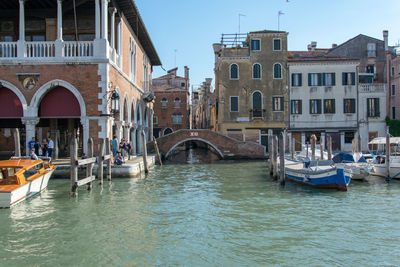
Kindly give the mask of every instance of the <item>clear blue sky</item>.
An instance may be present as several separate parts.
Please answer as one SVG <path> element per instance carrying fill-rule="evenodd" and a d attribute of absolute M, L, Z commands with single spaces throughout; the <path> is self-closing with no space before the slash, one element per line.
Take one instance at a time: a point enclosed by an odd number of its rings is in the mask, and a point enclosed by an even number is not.
<path fill-rule="evenodd" d="M 178 75 L 183 76 L 183 66 L 187 65 L 190 69 L 190 81 L 195 87 L 202 83 L 206 77 L 214 78 L 214 56 L 212 48 L 212 44 L 220 41 L 221 33 L 238 33 L 238 14 L 245 14 L 241 19 L 241 33 L 259 30 L 277 30 L 278 22 L 277 15 L 280 10 L 285 14 L 280 17 L 280 29 L 289 32 L 288 46 L 290 50 L 306 50 L 307 45 L 312 41 L 317 41 L 317 47 L 323 48 L 331 47 L 332 43 L 340 44 L 361 33 L 376 38 L 383 39 L 381 32 L 385 29 L 389 30 L 389 45 L 396 45 L 400 39 L 400 0 L 288 0 L 225 0 L 135 0 L 151 38 L 165 69 L 171 69 L 178 65 L 179 69 Z M 161 67 L 154 67 L 153 77 L 158 77 L 166 73 Z"/>

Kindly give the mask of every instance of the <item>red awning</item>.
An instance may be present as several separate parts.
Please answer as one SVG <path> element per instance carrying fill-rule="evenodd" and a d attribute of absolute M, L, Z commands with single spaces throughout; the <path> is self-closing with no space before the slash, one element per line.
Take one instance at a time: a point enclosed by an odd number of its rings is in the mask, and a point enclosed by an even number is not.
<path fill-rule="evenodd" d="M 62 87 L 56 87 L 46 94 L 42 100 L 40 105 L 40 109 L 39 116 L 42 118 L 78 118 L 81 116 L 81 112 L 79 103 L 74 94 L 67 89 Z"/>
<path fill-rule="evenodd" d="M 1 86 L 0 91 L 0 118 L 21 118 L 23 115 L 23 111 L 22 104 L 16 94 L 9 89 Z"/>

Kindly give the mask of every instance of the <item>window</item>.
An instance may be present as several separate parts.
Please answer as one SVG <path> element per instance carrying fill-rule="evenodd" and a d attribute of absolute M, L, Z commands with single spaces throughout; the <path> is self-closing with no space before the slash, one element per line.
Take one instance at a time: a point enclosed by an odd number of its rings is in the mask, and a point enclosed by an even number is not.
<path fill-rule="evenodd" d="M 230 69 L 230 79 L 232 80 L 239 79 L 239 70 L 238 65 L 234 63 L 235 64 L 231 64 Z"/>
<path fill-rule="evenodd" d="M 308 85 L 311 86 L 321 86 L 322 84 L 322 73 L 308 73 Z"/>
<path fill-rule="evenodd" d="M 136 81 L 136 46 L 132 39 L 130 37 L 129 50 L 129 64 L 130 78 L 134 81 Z"/>
<path fill-rule="evenodd" d="M 395 84 L 392 84 L 391 87 L 391 96 L 395 96 L 395 90 L 396 92 L 395 88 Z"/>
<path fill-rule="evenodd" d="M 153 116 L 153 124 L 158 124 L 158 117 L 157 116 Z"/>
<path fill-rule="evenodd" d="M 238 96 L 231 96 L 230 99 L 230 112 L 236 112 L 240 111 L 238 109 Z"/>
<path fill-rule="evenodd" d="M 179 108 L 180 106 L 181 100 L 177 97 L 176 99 L 175 97 L 174 104 L 174 108 Z"/>
<path fill-rule="evenodd" d="M 323 73 L 323 85 L 326 86 L 334 86 L 336 85 L 335 80 L 335 73 Z"/>
<path fill-rule="evenodd" d="M 344 135 L 344 142 L 348 144 L 351 144 L 354 138 L 354 132 L 345 132 Z"/>
<path fill-rule="evenodd" d="M 282 68 L 280 63 L 275 63 L 273 68 L 274 70 L 274 79 L 281 79 L 282 77 Z"/>
<path fill-rule="evenodd" d="M 391 67 L 391 77 L 393 77 L 395 73 L 395 67 Z"/>
<path fill-rule="evenodd" d="M 262 116 L 262 96 L 260 92 L 254 92 L 252 96 L 252 117 L 255 118 L 261 118 Z"/>
<path fill-rule="evenodd" d="M 376 44 L 374 43 L 368 43 L 367 46 L 367 56 L 370 57 L 376 57 Z"/>
<path fill-rule="evenodd" d="M 324 113 L 327 114 L 334 114 L 335 112 L 335 99 L 325 99 L 324 102 Z"/>
<path fill-rule="evenodd" d="M 375 66 L 373 65 L 367 65 L 366 68 L 366 73 L 375 73 Z"/>
<path fill-rule="evenodd" d="M 161 102 L 162 107 L 163 109 L 167 107 L 167 99 L 165 98 L 163 98 Z"/>
<path fill-rule="evenodd" d="M 253 66 L 253 79 L 261 79 L 261 65 L 259 63 L 255 63 Z"/>
<path fill-rule="evenodd" d="M 274 39 L 273 42 L 273 50 L 276 51 L 281 51 L 281 39 Z"/>
<path fill-rule="evenodd" d="M 392 107 L 392 119 L 395 120 L 396 118 L 396 108 L 394 107 Z"/>
<path fill-rule="evenodd" d="M 302 100 L 291 100 L 291 114 L 302 114 Z"/>
<path fill-rule="evenodd" d="M 302 74 L 300 73 L 293 73 L 292 76 L 292 86 L 294 87 L 298 87 L 302 86 Z"/>
<path fill-rule="evenodd" d="M 283 111 L 284 109 L 284 104 L 283 102 L 284 98 L 280 96 L 278 97 L 273 97 L 273 111 Z"/>
<path fill-rule="evenodd" d="M 380 116 L 379 99 L 380 98 L 368 98 L 367 101 L 367 116 L 370 117 L 378 117 Z"/>
<path fill-rule="evenodd" d="M 175 124 L 182 124 L 182 116 L 183 118 L 182 114 L 173 114 L 172 117 L 172 123 Z"/>
<path fill-rule="evenodd" d="M 355 108 L 356 110 L 356 103 L 355 99 L 344 99 L 344 113 L 354 113 L 356 112 Z"/>
<path fill-rule="evenodd" d="M 258 39 L 252 39 L 251 42 L 251 50 L 254 51 L 259 51 L 261 50 L 260 46 L 260 42 L 262 42 Z"/>
<path fill-rule="evenodd" d="M 181 84 L 181 87 L 185 87 L 185 83 L 183 81 Z"/>
<path fill-rule="evenodd" d="M 311 99 L 310 102 L 310 114 L 321 114 L 321 100 L 319 99 Z"/>
<path fill-rule="evenodd" d="M 355 72 L 343 72 L 342 75 L 342 85 L 355 85 Z"/>

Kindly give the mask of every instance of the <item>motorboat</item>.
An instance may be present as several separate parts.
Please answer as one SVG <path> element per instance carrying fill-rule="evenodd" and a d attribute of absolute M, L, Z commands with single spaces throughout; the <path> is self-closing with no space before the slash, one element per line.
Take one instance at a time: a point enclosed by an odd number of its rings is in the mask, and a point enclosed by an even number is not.
<path fill-rule="evenodd" d="M 287 179 L 292 181 L 298 183 L 304 184 L 315 188 L 328 189 L 335 189 L 343 191 L 346 191 L 351 179 L 349 176 L 345 176 L 344 171 L 344 164 L 336 164 L 331 160 L 316 160 L 314 161 L 308 161 L 301 163 L 285 165 L 285 171 Z"/>
<path fill-rule="evenodd" d="M 43 191 L 47 186 L 49 180 L 56 167 L 51 164 L 51 158 L 42 158 L 38 160 L 33 160 L 29 158 L 12 158 L 9 160 L 4 160 L 0 161 L 0 208 L 9 208 Z"/>
<path fill-rule="evenodd" d="M 342 152 L 334 155 L 335 156 L 331 159 L 336 163 L 342 163 L 344 164 L 344 168 L 345 176 L 347 176 L 354 180 L 363 180 L 367 178 L 370 174 L 372 167 L 372 165 L 366 161 L 366 160 L 361 152 L 347 153 Z"/>
<path fill-rule="evenodd" d="M 375 153 L 373 161 L 373 169 L 371 173 L 373 175 L 383 177 L 389 180 L 394 179 L 400 179 L 400 152 L 399 148 L 400 142 L 400 137 L 390 137 L 389 140 L 391 148 L 390 151 L 391 151 L 389 159 L 389 178 L 387 175 L 387 170 L 386 159 L 387 161 L 386 152 L 379 153 L 379 147 L 383 147 L 382 151 L 386 151 L 385 147 L 386 143 L 386 137 L 378 137 L 369 142 L 370 145 L 378 145 L 378 151 Z"/>

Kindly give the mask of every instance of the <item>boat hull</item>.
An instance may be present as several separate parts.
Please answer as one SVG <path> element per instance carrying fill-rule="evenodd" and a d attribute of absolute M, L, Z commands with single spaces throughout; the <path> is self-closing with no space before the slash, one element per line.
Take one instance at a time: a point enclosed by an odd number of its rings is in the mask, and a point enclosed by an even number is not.
<path fill-rule="evenodd" d="M 303 168 L 305 169 L 292 169 L 288 167 L 285 171 L 286 171 L 286 177 L 290 180 L 294 182 L 310 186 L 314 188 L 329 189 L 335 189 L 343 191 L 347 191 L 347 187 L 350 182 L 350 177 L 344 175 L 344 169 L 331 168 L 323 170 L 317 172 L 311 169 Z"/>
<path fill-rule="evenodd" d="M 390 166 L 389 172 L 390 178 L 395 179 L 400 179 L 400 163 L 391 163 Z M 373 169 L 374 169 L 373 173 L 370 173 L 373 175 L 382 177 L 386 177 L 386 165 L 384 164 L 374 164 Z"/>
<path fill-rule="evenodd" d="M 41 192 L 47 188 L 48 182 L 54 170 L 54 169 L 49 170 L 41 176 L 33 180 L 28 183 L 9 191 L 0 191 L 0 208 L 9 208 Z"/>

